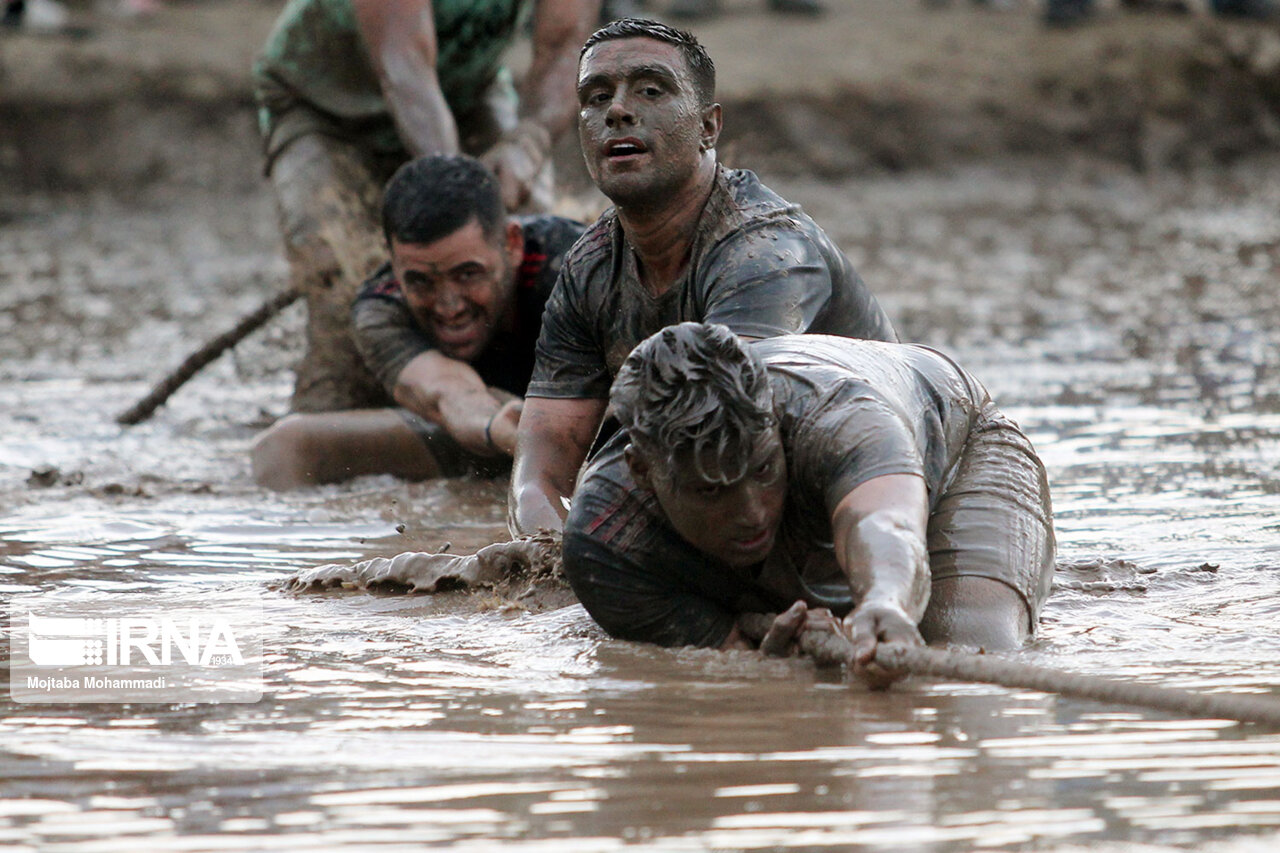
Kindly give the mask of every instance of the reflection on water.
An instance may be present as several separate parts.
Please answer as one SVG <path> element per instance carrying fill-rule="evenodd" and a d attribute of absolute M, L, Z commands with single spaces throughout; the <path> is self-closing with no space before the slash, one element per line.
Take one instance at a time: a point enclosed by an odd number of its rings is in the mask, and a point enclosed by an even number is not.
<path fill-rule="evenodd" d="M 0 843 L 12 849 L 102 851 L 515 849 L 535 851 L 852 849 L 956 851 L 987 849 L 1248 851 L 1280 846 L 1280 732 L 980 685 L 917 681 L 873 694 L 800 662 L 691 650 L 663 650 L 605 640 L 579 607 L 539 614 L 486 605 L 460 595 L 283 594 L 268 585 L 298 567 L 450 545 L 463 552 L 503 534 L 502 483 L 401 484 L 378 478 L 280 497 L 251 486 L 244 457 L 262 400 L 284 398 L 280 376 L 222 364 L 184 390 L 156 420 L 122 433 L 106 417 L 139 390 L 124 353 L 107 344 L 99 365 L 44 363 L 45 381 L 0 383 L 1 592 L 167 590 L 225 595 L 250 587 L 264 600 L 264 700 L 253 705 L 4 705 L 0 725 Z M 836 230 L 871 282 L 903 282 L 884 299 L 911 337 L 941 344 L 976 371 L 1032 435 L 1051 473 L 1061 549 L 1059 572 L 1038 640 L 1019 655 L 1031 663 L 1192 689 L 1280 695 L 1280 301 L 1276 297 L 1280 212 L 1215 184 L 1149 183 L 1106 171 L 1056 180 L 1015 168 L 860 183 L 856 193 L 802 186 L 786 189 Z M 38 357 L 17 348 L 4 353 L 15 378 Z M 57 469 L 38 484 L 26 480 L 37 467 Z"/>

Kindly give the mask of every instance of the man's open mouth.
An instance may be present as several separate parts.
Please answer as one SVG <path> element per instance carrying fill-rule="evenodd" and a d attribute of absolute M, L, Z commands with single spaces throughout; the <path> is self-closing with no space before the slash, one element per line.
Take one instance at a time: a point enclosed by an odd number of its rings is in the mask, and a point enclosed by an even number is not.
<path fill-rule="evenodd" d="M 741 551 L 755 551 L 761 549 L 771 541 L 772 535 L 772 528 L 767 527 L 761 530 L 753 532 L 743 537 L 736 538 L 732 541 L 734 546 Z"/>
<path fill-rule="evenodd" d="M 626 138 L 608 141 L 605 145 L 604 150 L 605 156 L 612 159 L 629 157 L 647 153 L 648 149 L 640 140 L 633 138 Z"/>

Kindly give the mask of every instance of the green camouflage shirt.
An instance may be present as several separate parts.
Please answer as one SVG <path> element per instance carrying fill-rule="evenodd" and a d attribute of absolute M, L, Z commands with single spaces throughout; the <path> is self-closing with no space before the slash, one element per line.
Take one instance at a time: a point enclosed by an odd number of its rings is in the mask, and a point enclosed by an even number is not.
<path fill-rule="evenodd" d="M 402 147 L 358 28 L 352 0 L 288 0 L 254 66 L 255 93 L 259 106 L 259 122 L 269 150 L 277 150 L 299 134 L 295 128 L 280 140 L 280 119 L 297 106 L 338 128 L 348 128 L 378 151 L 394 151 Z M 503 70 L 500 58 L 520 30 L 531 4 L 528 0 L 435 0 L 432 5 L 438 44 L 437 75 L 445 99 L 456 117 L 474 109 Z"/>

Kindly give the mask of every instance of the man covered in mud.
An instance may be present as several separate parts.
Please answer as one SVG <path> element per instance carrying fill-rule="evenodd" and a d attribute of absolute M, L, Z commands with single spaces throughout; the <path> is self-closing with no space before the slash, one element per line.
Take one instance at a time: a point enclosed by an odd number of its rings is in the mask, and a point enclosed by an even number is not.
<path fill-rule="evenodd" d="M 522 401 L 529 380 L 542 312 L 567 250 L 582 233 L 582 224 L 551 215 L 509 217 L 505 212 L 498 180 L 481 162 L 465 155 L 424 157 L 402 166 L 386 186 L 382 225 L 391 260 L 362 285 L 351 312 L 353 337 L 371 373 L 399 407 L 291 414 L 260 435 L 252 453 L 255 480 L 277 490 L 337 481 L 364 474 L 389 473 L 408 479 L 500 473 L 509 468 Z"/>
<path fill-rule="evenodd" d="M 613 636 L 671 646 L 748 647 L 743 613 L 780 613 L 763 639 L 765 651 L 782 652 L 804 631 L 838 629 L 851 639 L 858 670 L 874 680 L 885 675 L 870 665 L 879 643 L 942 642 L 993 649 L 1014 648 L 1032 634 L 1052 579 L 1055 543 L 1046 474 L 1026 436 L 994 406 L 984 387 L 946 356 L 922 346 L 804 335 L 745 343 L 723 326 L 685 323 L 662 330 L 634 349 L 613 384 L 611 402 L 621 426 L 583 473 L 562 538 L 564 568 L 574 590 L 593 618 Z"/>
<path fill-rule="evenodd" d="M 307 352 L 298 366 L 292 404 L 294 411 L 323 411 L 369 405 L 377 401 L 349 334 L 348 312 L 358 286 L 385 258 L 377 227 L 378 193 L 393 171 L 411 157 L 462 152 L 482 156 L 498 176 L 508 210 L 546 209 L 550 193 L 550 145 L 571 123 L 576 52 L 598 15 L 598 0 L 537 0 L 532 39 L 533 50 L 519 111 L 515 90 L 501 57 L 521 29 L 533 0 L 288 0 L 254 67 L 254 82 L 269 177 L 277 197 L 292 285 L 301 289 L 308 305 Z"/>
<path fill-rule="evenodd" d="M 709 55 L 690 34 L 652 21 L 624 19 L 600 28 L 585 43 L 578 68 L 579 136 L 588 170 L 596 185 L 614 204 L 573 248 L 547 307 L 520 429 L 509 503 L 512 534 L 560 529 L 575 478 L 604 415 L 611 377 L 635 345 L 661 327 L 686 320 L 721 322 L 740 335 L 758 339 L 786 333 L 813 332 L 883 340 L 897 340 L 889 320 L 842 253 L 809 217 L 762 185 L 752 172 L 727 170 L 717 163 L 716 146 L 722 125 L 720 105 L 714 103 L 715 71 Z"/>

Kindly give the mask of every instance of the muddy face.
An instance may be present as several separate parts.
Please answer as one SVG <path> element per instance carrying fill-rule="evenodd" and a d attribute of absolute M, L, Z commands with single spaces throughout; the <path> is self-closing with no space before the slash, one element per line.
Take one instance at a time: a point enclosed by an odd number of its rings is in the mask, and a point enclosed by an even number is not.
<path fill-rule="evenodd" d="M 598 188 L 620 207 L 650 204 L 674 197 L 676 192 L 693 181 L 704 154 L 714 149 L 719 130 L 718 109 L 700 106 L 694 80 L 678 47 L 648 38 L 630 38 L 603 42 L 592 47 L 581 59 L 578 78 L 579 134 L 587 169 Z"/>
<path fill-rule="evenodd" d="M 675 471 L 661 470 L 661 466 L 650 467 L 632 451 L 629 455 L 633 472 L 642 485 L 654 493 L 667 518 L 680 536 L 700 551 L 733 567 L 751 566 L 765 559 L 774 545 L 786 495 L 786 461 L 778 431 L 775 426 L 757 440 L 744 475 L 725 484 L 721 460 L 705 456 L 699 461 L 677 453 Z"/>
<path fill-rule="evenodd" d="M 474 220 L 451 234 L 430 244 L 402 243 L 392 239 L 392 267 L 411 312 L 422 328 L 428 332 L 444 355 L 466 361 L 474 360 L 487 347 L 495 331 L 508 321 L 514 294 L 514 272 L 523 252 L 523 239 L 519 226 L 511 222 L 496 240 L 487 237 L 479 222 Z"/>

